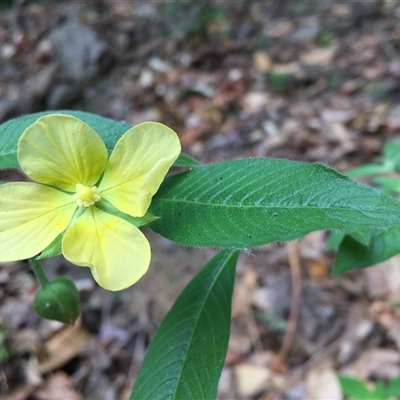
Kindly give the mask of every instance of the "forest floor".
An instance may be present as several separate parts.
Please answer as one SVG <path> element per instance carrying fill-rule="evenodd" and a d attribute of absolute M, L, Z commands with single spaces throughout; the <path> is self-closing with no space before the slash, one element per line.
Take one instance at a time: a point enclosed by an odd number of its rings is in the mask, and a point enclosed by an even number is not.
<path fill-rule="evenodd" d="M 11 7 L 3 0 L 0 7 L 0 123 L 23 114 L 46 110 L 71 109 L 86 111 L 134 124 L 148 120 L 160 121 L 177 131 L 185 153 L 207 163 L 243 157 L 275 157 L 323 163 L 344 171 L 370 161 L 380 154 L 386 141 L 398 138 L 400 129 L 400 7 L 392 1 L 209 1 L 193 2 L 163 1 L 97 1 L 89 2 L 13 1 Z M 219 388 L 218 399 L 343 399 L 336 375 L 346 374 L 374 384 L 379 379 L 386 381 L 400 375 L 400 311 L 391 305 L 400 300 L 400 259 L 396 257 L 377 266 L 339 276 L 331 276 L 334 253 L 326 251 L 327 232 L 317 232 L 293 243 L 272 245 L 241 254 L 234 295 L 231 338 Z M 60 258 L 47 260 L 46 268 L 50 276 L 71 276 L 82 294 L 82 314 L 74 327 L 39 319 L 32 310 L 32 301 L 38 286 L 26 262 L 4 264 L 0 270 L 0 398 L 10 400 L 96 399 L 101 400 L 128 399 L 150 338 L 179 293 L 216 250 L 180 247 L 146 230 L 154 253 L 149 273 L 131 288 L 114 295 L 96 286 L 86 268 L 76 268 Z M 287 326 L 296 332 L 291 340 L 284 340 Z M 16 172 L 4 171 L 0 179 L 14 179 Z M 298 313 L 296 321 L 287 317 Z"/>

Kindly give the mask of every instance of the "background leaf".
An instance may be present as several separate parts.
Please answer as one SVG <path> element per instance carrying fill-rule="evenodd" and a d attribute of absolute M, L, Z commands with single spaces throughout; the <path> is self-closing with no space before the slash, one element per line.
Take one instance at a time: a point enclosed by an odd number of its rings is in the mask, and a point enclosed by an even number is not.
<path fill-rule="evenodd" d="M 398 376 L 390 381 L 388 384 L 386 391 L 386 396 L 389 397 L 400 397 L 400 376 Z"/>
<path fill-rule="evenodd" d="M 320 164 L 310 164 L 280 159 L 259 158 L 238 160 L 198 167 L 192 170 L 172 176 L 166 179 L 155 196 L 149 211 L 160 218 L 149 225 L 160 234 L 172 240 L 185 245 L 242 248 L 257 246 L 276 241 L 283 241 L 295 239 L 315 230 L 331 229 L 346 232 L 362 228 L 369 229 L 400 224 L 400 203 L 377 190 L 356 182 L 334 170 Z"/>
<path fill-rule="evenodd" d="M 342 388 L 343 392 L 346 396 L 350 396 L 360 400 L 370 399 L 371 394 L 370 392 L 362 382 L 357 379 L 351 377 L 345 376 L 339 376 L 339 381 Z"/>
<path fill-rule="evenodd" d="M 372 235 L 371 239 L 367 245 L 360 243 L 352 237 L 348 235 L 345 236 L 339 246 L 335 260 L 333 270 L 333 274 L 340 274 L 350 270 L 360 269 L 365 268 L 386 260 L 392 257 L 400 252 L 400 225 L 395 226 L 380 230 L 375 230 Z"/>
<path fill-rule="evenodd" d="M 70 110 L 58 110 L 56 111 L 49 111 L 36 113 L 23 116 L 12 119 L 0 125 L 0 169 L 11 168 L 15 168 L 19 167 L 17 156 L 17 147 L 19 138 L 26 128 L 33 123 L 39 118 L 45 115 L 57 113 L 71 115 L 81 120 L 92 127 L 103 139 L 110 154 L 118 139 L 132 126 L 125 122 L 121 122 L 86 112 Z M 177 166 L 187 166 L 192 167 L 199 164 L 196 160 L 186 155 L 181 154 L 174 164 Z"/>
<path fill-rule="evenodd" d="M 178 159 L 175 161 L 174 166 L 179 167 L 196 167 L 200 165 L 201 165 L 201 163 L 193 158 L 183 153 L 181 153 Z"/>
<path fill-rule="evenodd" d="M 131 395 L 131 399 L 149 399 L 153 400 L 170 398 L 179 399 L 211 399 L 216 398 L 218 382 L 226 355 L 230 331 L 231 315 L 231 303 L 235 274 L 235 269 L 238 253 L 230 251 L 224 251 L 219 253 L 212 259 L 205 266 L 186 287 L 160 325 L 156 332 L 148 350 Z"/>

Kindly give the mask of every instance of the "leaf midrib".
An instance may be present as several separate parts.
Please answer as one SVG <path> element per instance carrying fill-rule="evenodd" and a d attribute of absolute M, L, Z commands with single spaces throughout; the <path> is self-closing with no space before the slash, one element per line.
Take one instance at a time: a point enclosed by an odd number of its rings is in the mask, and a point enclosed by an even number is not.
<path fill-rule="evenodd" d="M 170 199 L 163 197 L 160 199 L 154 199 L 153 203 L 161 202 L 162 203 L 176 203 L 192 205 L 210 207 L 238 208 L 241 209 L 267 209 L 269 208 L 274 209 L 278 208 L 283 209 L 304 209 L 302 208 L 311 209 L 322 210 L 345 211 L 375 211 L 380 210 L 375 206 L 368 208 L 362 207 L 358 208 L 350 207 L 339 207 L 321 206 L 323 207 L 312 205 L 314 206 L 303 205 L 305 206 L 289 206 L 287 205 L 283 206 L 279 204 L 273 205 L 272 204 L 266 205 L 245 205 L 220 203 L 216 203 L 193 200 L 179 199 Z M 386 207 L 383 207 L 382 211 L 386 211 Z M 399 205 L 399 213 L 400 211 L 400 203 Z"/>

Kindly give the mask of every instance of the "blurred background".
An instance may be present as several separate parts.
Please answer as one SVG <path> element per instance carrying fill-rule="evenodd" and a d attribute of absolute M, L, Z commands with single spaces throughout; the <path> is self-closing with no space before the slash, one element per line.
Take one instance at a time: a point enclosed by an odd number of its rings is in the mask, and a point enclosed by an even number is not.
<path fill-rule="evenodd" d="M 397 1 L 283 1 L 279 0 L 193 1 L 42 1 L 0 0 L 0 123 L 24 114 L 47 110 L 70 109 L 86 111 L 134 124 L 150 120 L 162 122 L 178 132 L 184 152 L 206 163 L 242 157 L 276 157 L 324 163 L 345 172 L 378 156 L 385 142 L 400 136 L 400 7 Z M 347 374 L 365 381 L 388 380 L 400 375 L 400 314 L 391 304 L 400 300 L 399 258 L 375 267 L 332 278 L 330 274 L 334 253 L 325 251 L 326 233 L 316 232 L 292 245 L 276 244 L 244 253 L 240 259 L 233 304 L 233 326 L 227 358 L 220 384 L 218 399 L 343 399 L 336 374 Z M 154 252 L 150 271 L 136 286 L 115 295 L 96 287 L 87 269 L 74 267 L 61 258 L 47 260 L 46 267 L 50 276 L 64 275 L 73 278 L 82 294 L 82 316 L 74 327 L 38 319 L 31 309 L 37 285 L 26 262 L 4 264 L 0 270 L 0 397 L 8 400 L 95 399 L 127 399 L 153 332 L 187 282 L 214 253 L 215 249 L 189 249 L 178 246 L 146 230 Z M 22 179 L 15 170 L 1 173 L 1 179 Z M 288 327 L 295 335 L 285 336 Z"/>

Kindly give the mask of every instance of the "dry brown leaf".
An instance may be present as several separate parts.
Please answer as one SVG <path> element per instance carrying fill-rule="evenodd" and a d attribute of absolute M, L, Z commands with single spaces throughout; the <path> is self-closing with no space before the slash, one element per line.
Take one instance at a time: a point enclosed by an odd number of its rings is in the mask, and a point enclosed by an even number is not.
<path fill-rule="evenodd" d="M 225 367 L 222 371 L 218 386 L 218 398 L 221 398 L 221 396 L 225 396 L 227 398 L 232 398 L 233 380 L 232 368 L 227 368 Z"/>
<path fill-rule="evenodd" d="M 252 344 L 251 338 L 248 331 L 247 327 L 243 324 L 240 325 L 240 329 L 236 323 L 232 328 L 229 341 L 228 350 L 226 360 L 226 365 L 232 365 L 237 363 L 242 360 L 245 355 L 251 350 Z"/>
<path fill-rule="evenodd" d="M 375 301 L 371 306 L 369 311 L 373 317 L 378 323 L 381 326 L 386 330 L 388 335 L 395 343 L 398 349 L 400 350 L 400 310 L 397 309 L 384 302 L 380 301 Z"/>
<path fill-rule="evenodd" d="M 89 335 L 87 331 L 80 327 L 75 325 L 70 327 L 69 325 L 57 333 L 45 344 L 45 348 L 47 357 L 39 363 L 39 370 L 43 373 L 51 371 L 64 365 L 81 351 L 83 345 L 87 342 Z"/>
<path fill-rule="evenodd" d="M 329 47 L 327 48 L 317 48 L 306 53 L 303 53 L 300 57 L 301 62 L 307 65 L 329 66 L 332 62 L 335 55 L 336 47 Z"/>
<path fill-rule="evenodd" d="M 298 62 L 290 62 L 292 63 L 282 64 L 274 64 L 273 72 L 280 74 L 286 74 L 294 76 L 296 78 L 301 79 L 305 77 L 305 74 L 301 66 Z"/>
<path fill-rule="evenodd" d="M 330 263 L 326 257 L 322 256 L 320 259 L 316 260 L 306 260 L 306 267 L 307 273 L 310 278 L 311 279 L 317 281 L 327 278 L 330 274 Z"/>
<path fill-rule="evenodd" d="M 35 397 L 41 400 L 53 400 L 57 399 L 74 400 L 79 400 L 83 399 L 81 395 L 73 389 L 73 382 L 70 376 L 68 376 L 65 372 L 59 371 L 50 376 L 49 378 L 42 387 L 34 392 Z"/>
<path fill-rule="evenodd" d="M 319 231 L 308 234 L 304 238 L 300 240 L 299 245 L 299 250 L 301 257 L 313 260 L 320 260 L 324 253 L 325 249 L 325 243 L 326 241 L 324 232 Z"/>
<path fill-rule="evenodd" d="M 400 257 L 396 256 L 388 260 L 370 268 L 364 269 L 363 273 L 366 280 L 366 287 L 369 297 L 376 299 L 376 298 L 385 299 L 389 301 L 400 301 Z"/>
<path fill-rule="evenodd" d="M 310 370 L 306 378 L 307 395 L 306 396 L 307 399 L 318 399 L 341 400 L 343 399 L 342 392 L 338 379 L 336 371 L 328 364 L 326 365 L 319 365 Z"/>
<path fill-rule="evenodd" d="M 329 142 L 336 143 L 338 142 L 342 144 L 343 147 L 346 147 L 346 149 L 355 147 L 352 145 L 350 133 L 344 124 L 339 122 L 328 122 L 323 125 L 323 130 L 324 136 Z"/>
<path fill-rule="evenodd" d="M 260 366 L 253 365 L 248 363 L 243 363 L 234 367 L 234 372 L 239 396 L 244 397 L 250 396 L 255 394 L 263 390 L 267 387 L 268 381 L 271 376 L 271 372 L 268 368 Z"/>
<path fill-rule="evenodd" d="M 242 106 L 244 110 L 245 111 L 250 114 L 256 113 L 261 111 L 263 110 L 270 104 L 271 100 L 270 96 L 267 93 L 263 92 L 250 92 L 244 96 L 242 102 Z"/>
<path fill-rule="evenodd" d="M 36 387 L 32 385 L 23 385 L 9 394 L 5 395 L 1 397 L 1 400 L 24 400 L 28 399 Z"/>
<path fill-rule="evenodd" d="M 349 5 L 345 4 L 341 4 L 337 3 L 338 4 L 333 4 L 331 10 L 332 15 L 334 15 L 338 17 L 348 17 L 351 13 L 351 8 Z"/>
<path fill-rule="evenodd" d="M 374 325 L 369 316 L 366 307 L 361 304 L 355 303 L 350 306 L 347 316 L 345 331 L 339 347 L 338 359 L 341 364 L 345 363 L 355 355 L 359 349 L 360 342 L 370 335 L 373 329 Z"/>
<path fill-rule="evenodd" d="M 203 138 L 205 131 L 203 127 L 192 127 L 188 128 L 185 128 L 181 130 L 180 134 L 180 138 L 182 146 L 187 146 L 192 145 L 195 141 Z"/>
<path fill-rule="evenodd" d="M 270 72 L 273 66 L 273 64 L 271 58 L 265 52 L 261 51 L 258 51 L 253 54 L 253 60 L 255 68 L 260 71 L 266 73 Z"/>
<path fill-rule="evenodd" d="M 253 293 L 256 288 L 257 284 L 257 274 L 251 267 L 247 267 L 244 271 L 242 275 L 235 286 L 232 303 L 232 314 L 233 318 L 237 318 L 245 314 L 249 313 L 251 309 L 252 297 Z"/>
<path fill-rule="evenodd" d="M 398 351 L 391 349 L 373 348 L 371 349 L 366 349 L 360 357 L 355 362 L 341 369 L 340 373 L 358 378 L 362 380 L 366 380 L 371 377 L 390 380 L 400 375 L 400 355 Z"/>

